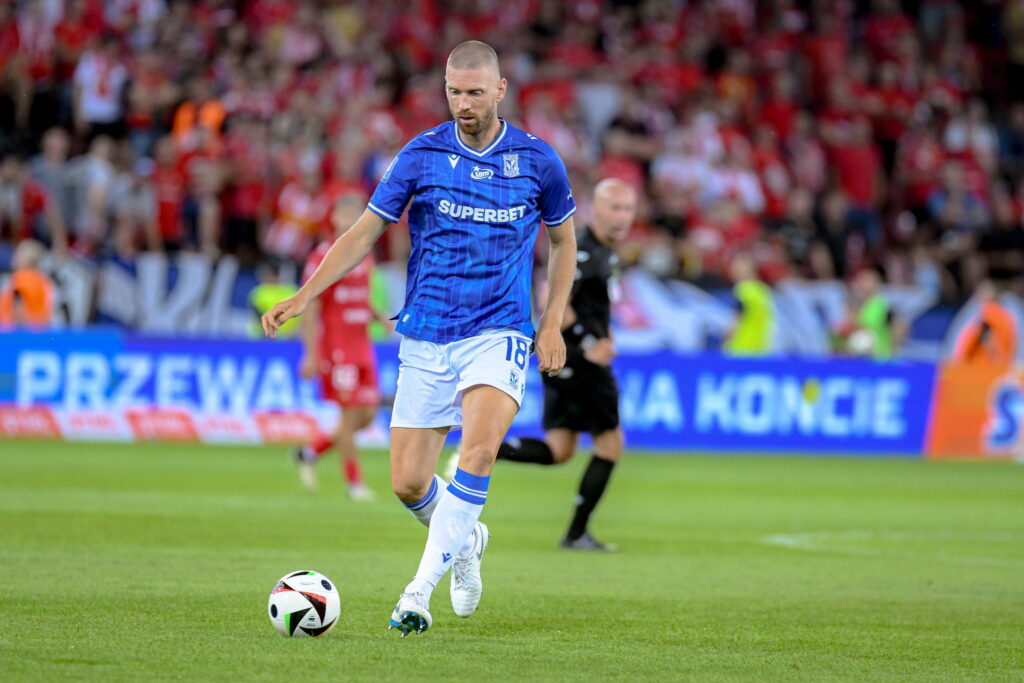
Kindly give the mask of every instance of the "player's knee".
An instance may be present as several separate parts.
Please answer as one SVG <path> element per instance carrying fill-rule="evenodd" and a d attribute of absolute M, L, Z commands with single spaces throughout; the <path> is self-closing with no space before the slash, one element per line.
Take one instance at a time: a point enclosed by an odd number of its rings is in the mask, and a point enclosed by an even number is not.
<path fill-rule="evenodd" d="M 544 441 L 551 453 L 553 464 L 562 464 L 569 461 L 573 456 L 575 452 L 577 443 L 577 434 L 563 430 L 550 430 L 546 433 Z"/>
<path fill-rule="evenodd" d="M 360 407 L 354 416 L 354 430 L 359 431 L 371 425 L 376 415 L 376 407 Z"/>
<path fill-rule="evenodd" d="M 555 464 L 563 464 L 569 461 L 574 455 L 574 448 L 556 447 L 551 447 L 552 457 Z"/>
<path fill-rule="evenodd" d="M 433 477 L 423 482 L 395 473 L 392 477 L 392 489 L 396 496 L 404 503 L 412 503 L 421 500 L 427 493 L 433 480 Z"/>
<path fill-rule="evenodd" d="M 617 461 L 621 456 L 624 449 L 624 436 L 621 429 L 615 429 L 603 433 L 594 438 L 594 451 L 606 460 Z"/>

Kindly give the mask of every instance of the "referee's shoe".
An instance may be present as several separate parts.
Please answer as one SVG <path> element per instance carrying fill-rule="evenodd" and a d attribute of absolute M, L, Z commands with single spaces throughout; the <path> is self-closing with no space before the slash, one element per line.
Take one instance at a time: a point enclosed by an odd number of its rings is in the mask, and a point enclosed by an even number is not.
<path fill-rule="evenodd" d="M 585 531 L 580 537 L 573 539 L 568 536 L 563 537 L 560 543 L 560 548 L 568 550 L 600 552 L 618 552 L 618 546 L 601 542 L 592 536 L 589 531 Z"/>

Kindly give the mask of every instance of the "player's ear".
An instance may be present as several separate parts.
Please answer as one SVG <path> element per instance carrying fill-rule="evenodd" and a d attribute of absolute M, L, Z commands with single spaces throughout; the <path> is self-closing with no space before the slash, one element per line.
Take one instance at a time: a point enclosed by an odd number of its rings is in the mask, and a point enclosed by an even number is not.
<path fill-rule="evenodd" d="M 507 81 L 504 77 L 499 80 L 496 102 L 499 102 L 503 100 L 506 93 L 507 87 Z"/>

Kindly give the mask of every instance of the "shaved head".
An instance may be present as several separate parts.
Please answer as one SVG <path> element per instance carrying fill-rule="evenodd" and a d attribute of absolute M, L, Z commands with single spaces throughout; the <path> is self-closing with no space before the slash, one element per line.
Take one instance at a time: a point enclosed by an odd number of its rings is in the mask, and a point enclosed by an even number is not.
<path fill-rule="evenodd" d="M 616 178 L 607 178 L 600 181 L 594 188 L 594 219 L 591 227 L 594 234 L 605 245 L 613 248 L 625 239 L 635 219 L 637 210 L 637 193 L 632 186 Z"/>
<path fill-rule="evenodd" d="M 466 41 L 455 47 L 449 55 L 445 76 L 446 93 L 450 110 L 465 143 L 482 150 L 497 134 L 501 127 L 497 114 L 497 105 L 504 97 L 508 83 L 500 75 L 497 55 L 489 45 L 479 41 Z"/>
<path fill-rule="evenodd" d="M 594 189 L 595 198 L 601 198 L 610 195 L 622 194 L 635 196 L 635 191 L 633 187 L 625 182 L 617 178 L 606 178 L 597 183 Z"/>
<path fill-rule="evenodd" d="M 498 58 L 495 50 L 485 43 L 478 41 L 472 40 L 461 43 L 453 49 L 448 58 L 447 69 L 462 70 L 471 70 L 484 69 L 493 70 L 494 74 L 500 78 L 500 71 Z"/>

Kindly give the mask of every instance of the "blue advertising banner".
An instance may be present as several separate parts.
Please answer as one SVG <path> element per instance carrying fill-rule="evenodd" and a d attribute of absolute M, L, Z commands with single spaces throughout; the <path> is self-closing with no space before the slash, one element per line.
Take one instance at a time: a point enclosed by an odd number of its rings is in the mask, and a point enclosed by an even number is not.
<path fill-rule="evenodd" d="M 736 451 L 822 452 L 921 455 L 928 426 L 936 369 L 932 363 L 902 362 L 877 363 L 867 360 L 841 359 L 738 359 L 709 354 L 690 356 L 661 353 L 644 356 L 629 356 L 616 359 L 616 373 L 622 395 L 621 416 L 628 443 L 635 447 L 691 450 Z"/>
<path fill-rule="evenodd" d="M 316 429 L 329 429 L 337 410 L 321 400 L 316 382 L 300 379 L 297 370 L 301 349 L 295 341 L 230 341 L 131 337 L 117 330 L 46 334 L 11 333 L 0 335 L 0 435 L 47 434 L 69 438 L 167 438 L 207 441 L 267 442 L 300 440 Z M 648 355 L 625 355 L 616 359 L 615 370 L 620 386 L 622 422 L 630 447 L 697 451 L 755 451 L 921 455 L 928 427 L 936 370 L 934 364 L 843 359 L 736 359 L 713 354 L 685 355 L 662 352 Z M 512 435 L 539 434 L 543 402 L 540 375 L 532 370 L 523 404 L 511 431 Z M 380 380 L 384 396 L 393 395 L 398 373 L 397 344 L 377 346 Z M 375 425 L 376 441 L 383 442 L 388 416 L 385 409 Z"/>
<path fill-rule="evenodd" d="M 297 371 L 301 350 L 297 343 L 185 340 L 133 337 L 116 330 L 50 334 L 0 334 L 0 402 L 58 405 L 65 408 L 101 411 L 134 406 L 195 408 L 204 412 L 241 414 L 262 409 L 276 410 L 307 409 L 318 404 L 316 383 L 299 379 Z"/>
<path fill-rule="evenodd" d="M 66 438 L 144 438 L 232 442 L 266 442 L 303 440 L 319 429 L 330 429 L 338 410 L 320 399 L 317 382 L 301 379 L 297 370 L 302 348 L 294 342 L 170 339 L 131 336 L 116 330 L 91 330 L 78 332 L 45 334 L 11 333 L 0 335 L 0 435 L 42 435 L 55 429 Z M 49 430 L 40 425 L 43 419 L 49 424 Z"/>

